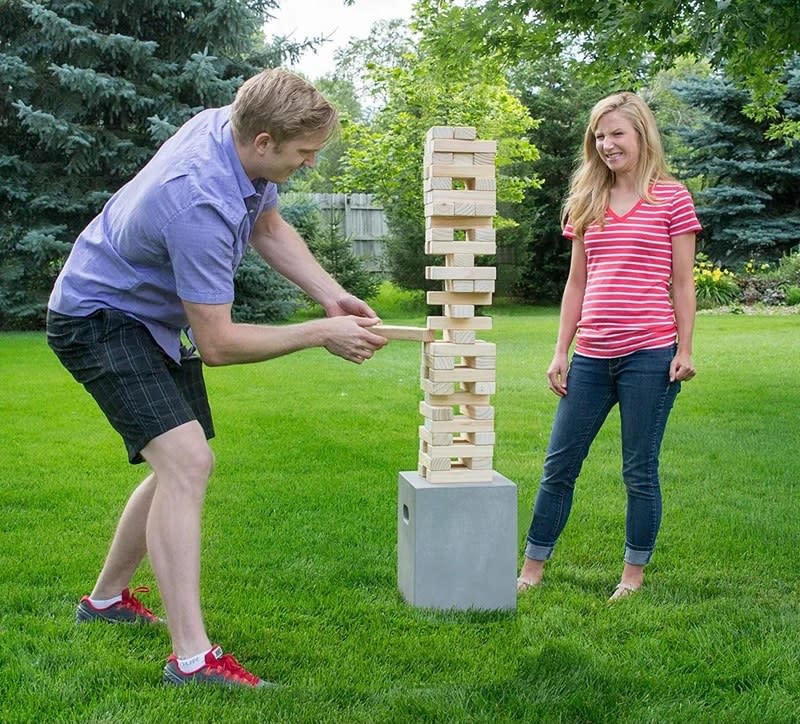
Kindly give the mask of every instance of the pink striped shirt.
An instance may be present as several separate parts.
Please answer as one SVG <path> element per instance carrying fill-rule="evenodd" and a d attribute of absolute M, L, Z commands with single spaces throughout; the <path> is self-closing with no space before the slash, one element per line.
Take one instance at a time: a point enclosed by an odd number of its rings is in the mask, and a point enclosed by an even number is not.
<path fill-rule="evenodd" d="M 608 358 L 624 356 L 639 350 L 667 347 L 676 341 L 677 329 L 670 294 L 672 266 L 672 237 L 701 230 L 690 194 L 682 184 L 671 182 L 657 182 L 650 190 L 658 203 L 650 203 L 642 199 L 624 216 L 618 216 L 609 208 L 606 213 L 604 228 L 594 223 L 587 228 L 584 237 L 587 271 L 587 280 L 578 329 L 575 352 L 589 357 Z M 571 224 L 567 224 L 563 235 L 571 240 L 575 236 Z"/>

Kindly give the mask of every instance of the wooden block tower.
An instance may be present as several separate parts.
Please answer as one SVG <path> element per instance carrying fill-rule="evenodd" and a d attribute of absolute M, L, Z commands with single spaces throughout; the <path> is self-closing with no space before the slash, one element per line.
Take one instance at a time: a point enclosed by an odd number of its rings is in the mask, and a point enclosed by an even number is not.
<path fill-rule="evenodd" d="M 426 253 L 444 258 L 444 266 L 426 266 L 426 279 L 443 281 L 443 291 L 430 291 L 427 296 L 428 305 L 443 305 L 443 315 L 427 317 L 428 335 L 422 349 L 421 386 L 425 394 L 419 408 L 425 422 L 419 427 L 420 439 L 418 473 L 430 483 L 484 483 L 493 481 L 494 409 L 490 403 L 490 395 L 495 393 L 495 345 L 477 339 L 477 331 L 491 329 L 491 317 L 474 315 L 476 306 L 491 304 L 496 275 L 496 267 L 476 266 L 475 256 L 496 254 L 493 218 L 496 214 L 495 141 L 476 140 L 476 129 L 469 127 L 433 127 L 427 132 L 424 161 L 424 183 L 426 234 Z"/>

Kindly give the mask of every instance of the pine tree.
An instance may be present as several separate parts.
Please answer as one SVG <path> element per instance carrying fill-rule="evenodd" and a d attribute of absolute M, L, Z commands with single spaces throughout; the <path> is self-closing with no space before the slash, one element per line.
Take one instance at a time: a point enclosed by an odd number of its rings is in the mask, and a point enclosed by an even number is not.
<path fill-rule="evenodd" d="M 263 68 L 279 65 L 285 57 L 294 57 L 310 43 L 291 44 L 281 37 L 266 45 L 262 29 L 279 0 L 6 0 L 0 4 L 0 214 L 0 328 L 40 326 L 49 292 L 74 238 L 110 196 L 139 170 L 164 140 L 201 108 L 229 104 L 242 81 Z"/>
<path fill-rule="evenodd" d="M 701 190 L 695 193 L 697 212 L 703 226 L 703 249 L 709 255 L 728 264 L 754 257 L 768 259 L 778 258 L 800 243 L 800 197 L 797 192 L 800 182 L 800 144 L 766 139 L 767 123 L 756 123 L 743 113 L 750 97 L 725 78 L 697 78 L 677 84 L 674 89 L 684 101 L 704 112 L 705 118 L 700 124 L 676 128 L 687 148 L 673 160 L 682 177 L 699 179 Z M 795 59 L 786 74 L 787 94 L 781 105 L 781 112 L 788 118 L 800 117 L 800 59 Z"/>

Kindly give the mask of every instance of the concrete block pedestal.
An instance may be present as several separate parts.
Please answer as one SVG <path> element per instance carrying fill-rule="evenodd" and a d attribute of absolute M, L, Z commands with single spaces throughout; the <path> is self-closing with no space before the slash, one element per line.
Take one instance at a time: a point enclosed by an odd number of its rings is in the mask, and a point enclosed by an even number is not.
<path fill-rule="evenodd" d="M 399 472 L 398 484 L 398 587 L 405 600 L 415 607 L 449 610 L 514 610 L 516 606 L 517 531 L 517 487 L 496 471 L 491 483 L 432 484 L 415 472 Z"/>

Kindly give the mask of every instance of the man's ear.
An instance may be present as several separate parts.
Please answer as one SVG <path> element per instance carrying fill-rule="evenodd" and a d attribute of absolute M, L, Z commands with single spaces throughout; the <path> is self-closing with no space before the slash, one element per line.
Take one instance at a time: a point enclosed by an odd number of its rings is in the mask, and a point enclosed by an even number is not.
<path fill-rule="evenodd" d="M 268 132 L 260 132 L 255 136 L 253 143 L 258 153 L 263 153 L 267 151 L 271 145 L 276 145 L 274 140 Z"/>

